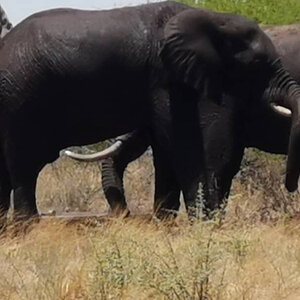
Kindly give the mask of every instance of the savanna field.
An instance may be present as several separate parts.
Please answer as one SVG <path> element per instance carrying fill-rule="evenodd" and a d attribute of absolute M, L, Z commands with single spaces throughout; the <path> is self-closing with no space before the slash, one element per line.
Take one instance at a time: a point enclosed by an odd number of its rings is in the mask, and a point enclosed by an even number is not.
<path fill-rule="evenodd" d="M 157 222 L 151 218 L 154 188 L 154 170 L 150 151 L 131 164 L 126 172 L 125 185 L 127 200 L 133 216 L 128 218 L 96 218 L 66 219 L 49 218 L 40 220 L 30 220 L 25 223 L 12 223 L 2 219 L 0 242 L 0 299 L 139 299 L 199 299 L 203 300 L 224 299 L 253 299 L 257 300 L 272 299 L 300 299 L 300 193 L 288 194 L 284 187 L 285 167 L 285 156 L 270 155 L 251 149 L 246 152 L 241 171 L 235 179 L 225 219 L 208 222 L 197 222 L 191 225 L 188 221 L 183 207 L 179 217 L 173 222 Z M 106 214 L 108 209 L 101 185 L 101 165 L 97 163 L 78 163 L 66 158 L 62 158 L 44 168 L 39 177 L 37 190 L 38 204 L 41 213 L 71 214 Z M 263 25 L 300 23 L 300 0 L 206 0 L 200 5 L 211 9 L 242 14 L 255 19 Z M 189 0 L 181 2 L 194 4 Z"/>

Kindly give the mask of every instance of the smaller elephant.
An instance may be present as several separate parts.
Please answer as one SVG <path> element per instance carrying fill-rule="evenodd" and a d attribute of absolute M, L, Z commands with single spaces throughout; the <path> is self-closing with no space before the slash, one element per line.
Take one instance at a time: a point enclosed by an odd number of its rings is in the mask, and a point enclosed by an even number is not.
<path fill-rule="evenodd" d="M 289 145 L 289 138 L 291 127 L 291 114 L 289 110 L 282 107 L 277 107 L 277 112 L 260 101 L 246 107 L 243 100 L 224 94 L 220 103 L 206 101 L 199 104 L 199 117 L 204 147 L 205 162 L 202 174 L 204 213 L 208 215 L 215 210 L 220 208 L 228 199 L 233 178 L 239 170 L 245 147 L 254 147 L 270 153 L 281 154 L 287 154 Z M 102 161 L 102 179 L 104 192 L 112 211 L 116 213 L 127 211 L 123 185 L 123 175 L 128 163 L 139 157 L 151 143 L 151 138 L 145 130 L 136 132 L 122 139 L 123 144 L 113 156 Z M 288 69 L 293 77 L 300 83 L 300 26 L 295 24 L 290 26 L 269 26 L 264 28 L 265 32 L 269 35 L 281 57 L 284 67 Z"/>

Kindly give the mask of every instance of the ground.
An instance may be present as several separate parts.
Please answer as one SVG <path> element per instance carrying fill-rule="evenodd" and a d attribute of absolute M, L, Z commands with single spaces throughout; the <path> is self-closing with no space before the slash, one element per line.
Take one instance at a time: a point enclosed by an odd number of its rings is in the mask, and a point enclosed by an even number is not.
<path fill-rule="evenodd" d="M 77 220 L 45 219 L 12 224 L 4 222 L 0 240 L 0 266 L 3 271 L 0 277 L 0 299 L 203 299 L 300 299 L 300 247 L 299 194 L 288 195 L 283 186 L 285 158 L 278 156 L 265 155 L 255 150 L 250 150 L 244 161 L 241 173 L 237 176 L 225 219 L 204 223 L 199 221 L 192 225 L 187 220 L 184 210 L 176 221 L 169 223 L 160 223 L 150 218 L 153 202 L 153 168 L 150 155 L 145 155 L 131 165 L 126 174 L 126 189 L 129 206 L 136 216 L 125 219 L 90 218 Z M 79 211 L 105 213 L 107 208 L 101 187 L 99 164 L 80 164 L 65 158 L 45 167 L 40 176 L 37 189 L 39 209 L 44 212 L 54 210 L 58 213 Z"/>
<path fill-rule="evenodd" d="M 227 211 L 227 218 L 231 220 L 246 220 L 252 223 L 259 221 L 274 221 L 279 219 L 283 216 L 288 217 L 296 216 L 300 212 L 299 193 L 291 194 L 287 193 L 284 186 L 285 166 L 285 157 L 265 154 L 253 149 L 246 152 L 241 171 L 236 177 Z M 108 210 L 108 206 L 104 196 L 101 184 L 101 165 L 97 163 L 79 163 L 67 158 L 62 158 L 44 168 L 39 177 L 37 191 L 39 210 L 44 213 L 55 211 L 58 215 L 67 213 L 86 212 L 98 214 L 105 214 Z M 153 206 L 154 192 L 154 171 L 151 154 L 149 152 L 136 161 L 130 164 L 125 175 L 125 190 L 129 207 L 133 214 L 151 214 Z"/>

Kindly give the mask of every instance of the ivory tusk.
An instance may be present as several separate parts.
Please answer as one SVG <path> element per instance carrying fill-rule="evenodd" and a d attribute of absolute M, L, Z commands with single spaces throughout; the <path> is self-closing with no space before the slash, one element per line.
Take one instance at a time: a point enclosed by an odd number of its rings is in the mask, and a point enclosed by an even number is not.
<path fill-rule="evenodd" d="M 278 113 L 286 117 L 291 117 L 292 115 L 292 114 L 291 110 L 285 107 L 278 105 L 274 103 L 271 103 L 271 107 Z"/>
<path fill-rule="evenodd" d="M 123 142 L 118 140 L 114 144 L 100 152 L 89 154 L 81 154 L 73 152 L 69 150 L 65 150 L 61 151 L 60 155 L 64 155 L 79 161 L 92 162 L 103 160 L 107 158 L 112 156 L 118 152 L 121 147 Z"/>

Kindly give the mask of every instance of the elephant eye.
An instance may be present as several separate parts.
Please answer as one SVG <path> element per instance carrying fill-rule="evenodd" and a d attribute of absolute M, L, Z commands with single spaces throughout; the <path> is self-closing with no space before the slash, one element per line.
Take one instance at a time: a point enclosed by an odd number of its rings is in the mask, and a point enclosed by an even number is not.
<path fill-rule="evenodd" d="M 238 52 L 242 52 L 248 49 L 248 43 L 243 40 L 239 39 L 237 39 L 237 40 L 233 42 L 233 50 L 236 54 Z"/>

